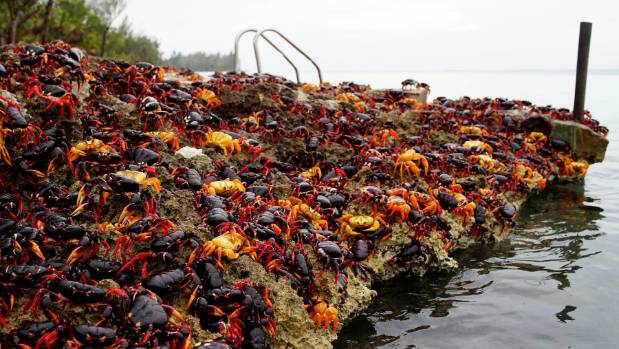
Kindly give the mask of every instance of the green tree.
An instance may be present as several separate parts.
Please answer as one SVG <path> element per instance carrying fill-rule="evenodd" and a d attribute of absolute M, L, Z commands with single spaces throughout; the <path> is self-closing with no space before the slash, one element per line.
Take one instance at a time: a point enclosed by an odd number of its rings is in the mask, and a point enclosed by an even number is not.
<path fill-rule="evenodd" d="M 125 17 L 122 22 L 114 32 L 113 30 L 110 34 L 109 46 L 107 52 L 108 56 L 128 61 L 146 61 L 155 64 L 159 63 L 160 57 L 159 45 L 157 41 L 142 35 L 136 35 L 132 32 L 127 18 Z"/>
<path fill-rule="evenodd" d="M 204 52 L 198 52 L 187 54 L 183 54 L 179 52 L 173 52 L 168 59 L 162 60 L 161 64 L 186 68 L 196 71 L 220 71 L 233 69 L 234 59 L 232 53 L 225 54 L 223 55 L 219 53 L 213 54 L 208 54 Z"/>
<path fill-rule="evenodd" d="M 7 11 L 4 19 L 5 27 L 5 34 L 3 39 L 3 43 L 8 43 L 13 44 L 17 42 L 18 36 L 18 32 L 25 23 L 32 19 L 35 14 L 40 11 L 41 8 L 39 0 L 1 0 L 0 3 L 3 9 Z"/>
<path fill-rule="evenodd" d="M 52 13 L 52 12 L 54 5 L 54 0 L 47 0 L 43 14 L 43 22 L 41 28 L 41 42 L 46 42 L 48 41 L 49 33 L 49 24 Z"/>
<path fill-rule="evenodd" d="M 187 54 L 175 53 L 166 60 L 162 60 L 158 42 L 148 36 L 135 34 L 126 16 L 118 26 L 112 26 L 125 6 L 125 0 L 0 0 L 0 44 L 15 43 L 19 41 L 31 43 L 61 40 L 71 45 L 79 47 L 89 53 L 132 62 L 139 61 L 147 61 L 152 63 L 177 66 L 199 71 L 230 70 L 233 66 L 233 54 L 209 54 L 202 52 Z"/>
<path fill-rule="evenodd" d="M 101 38 L 99 54 L 101 56 L 105 56 L 107 39 L 109 33 L 114 21 L 117 19 L 124 9 L 126 5 L 125 0 L 92 0 L 89 5 L 95 13 L 96 13 L 103 25 L 101 32 Z"/>

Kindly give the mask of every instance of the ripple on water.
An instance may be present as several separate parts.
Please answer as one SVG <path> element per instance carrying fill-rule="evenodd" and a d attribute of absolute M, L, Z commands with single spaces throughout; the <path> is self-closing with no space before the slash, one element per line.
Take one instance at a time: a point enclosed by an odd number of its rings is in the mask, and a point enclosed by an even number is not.
<path fill-rule="evenodd" d="M 610 338 L 599 335 L 611 330 L 612 319 L 592 330 L 589 317 L 599 317 L 599 301 L 615 304 L 613 292 L 592 286 L 590 282 L 598 283 L 602 287 L 617 287 L 617 280 L 609 281 L 607 276 L 609 261 L 617 257 L 618 246 L 614 244 L 613 254 L 606 251 L 606 243 L 617 244 L 617 239 L 605 237 L 604 225 L 617 225 L 607 211 L 602 209 L 603 200 L 588 188 L 586 194 L 583 185 L 563 185 L 536 196 L 523 206 L 516 226 L 510 239 L 493 246 L 478 246 L 458 254 L 462 269 L 454 274 L 433 274 L 423 278 L 401 276 L 380 286 L 380 297 L 372 307 L 343 330 L 339 340 L 335 344 L 335 348 L 391 348 L 444 347 L 455 346 L 467 348 L 488 347 L 556 347 L 572 345 L 576 347 L 605 343 Z M 589 331 L 576 337 L 571 334 L 581 330 Z M 606 285 L 599 279 L 605 275 Z"/>
<path fill-rule="evenodd" d="M 611 130 L 605 161 L 590 167 L 586 185 L 572 185 L 556 187 L 530 200 L 519 213 L 519 223 L 508 241 L 490 246 L 476 246 L 457 255 L 463 269 L 453 274 L 430 274 L 423 278 L 401 276 L 380 286 L 376 303 L 344 329 L 335 345 L 337 349 L 394 348 L 567 348 L 585 348 L 616 347 L 616 315 L 619 310 L 617 267 L 619 263 L 619 140 L 616 89 L 619 84 L 619 76 L 591 76 L 587 90 L 588 105 L 594 112 L 597 119 Z M 464 93 L 491 94 L 503 86 L 507 95 L 517 96 L 520 90 L 512 88 L 519 83 L 510 78 L 510 89 L 504 82 L 507 77 L 497 74 L 487 76 L 487 83 L 472 86 L 469 82 L 480 78 L 478 74 L 431 74 L 419 72 L 415 76 L 422 80 L 430 81 L 439 93 L 456 97 Z M 573 83 L 573 75 L 555 76 L 552 85 L 545 76 L 522 76 L 530 97 L 520 96 L 539 103 L 571 104 L 571 97 L 548 88 L 538 88 L 534 86 L 567 86 Z"/>

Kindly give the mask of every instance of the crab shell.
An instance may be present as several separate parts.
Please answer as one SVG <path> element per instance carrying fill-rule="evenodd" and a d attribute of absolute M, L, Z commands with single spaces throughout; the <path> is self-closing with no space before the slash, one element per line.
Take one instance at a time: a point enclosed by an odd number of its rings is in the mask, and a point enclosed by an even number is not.
<path fill-rule="evenodd" d="M 209 192 L 210 195 L 228 196 L 233 194 L 237 192 L 245 192 L 245 187 L 242 182 L 238 179 L 231 180 L 229 179 L 225 179 L 220 181 L 214 181 L 207 184 L 203 185 L 203 189 Z"/>

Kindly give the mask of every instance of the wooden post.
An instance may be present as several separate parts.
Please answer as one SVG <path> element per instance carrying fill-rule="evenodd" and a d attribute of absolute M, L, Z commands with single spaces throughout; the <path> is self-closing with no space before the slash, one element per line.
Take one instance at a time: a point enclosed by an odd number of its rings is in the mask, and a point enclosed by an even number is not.
<path fill-rule="evenodd" d="M 578 121 L 582 120 L 584 111 L 585 104 L 586 86 L 588 70 L 588 62 L 592 29 L 592 23 L 586 22 L 581 22 L 580 25 L 577 66 L 574 103 L 573 112 L 573 120 Z"/>

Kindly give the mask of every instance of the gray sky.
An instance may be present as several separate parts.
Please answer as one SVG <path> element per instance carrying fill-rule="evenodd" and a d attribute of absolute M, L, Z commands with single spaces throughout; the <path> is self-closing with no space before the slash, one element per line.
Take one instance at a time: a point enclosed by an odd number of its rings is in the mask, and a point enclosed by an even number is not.
<path fill-rule="evenodd" d="M 423 1 L 385 0 L 351 0 L 339 1 L 317 0 L 221 0 L 217 1 L 181 0 L 129 0 L 126 12 L 134 30 L 157 39 L 166 55 L 173 51 L 190 52 L 202 50 L 209 52 L 228 52 L 232 50 L 234 36 L 241 30 L 250 27 L 271 27 L 279 29 L 303 48 L 328 71 L 402 71 L 442 69 L 571 69 L 575 68 L 579 21 L 584 20 L 594 22 L 590 62 L 590 69 L 619 69 L 619 2 L 615 0 L 523 0 L 515 1 L 493 0 L 427 0 Z M 263 41 L 261 47 L 265 57 L 265 69 L 276 66 L 282 62 Z M 256 68 L 249 55 L 250 43 L 249 35 L 243 43 L 242 65 L 245 70 L 251 71 Z"/>

